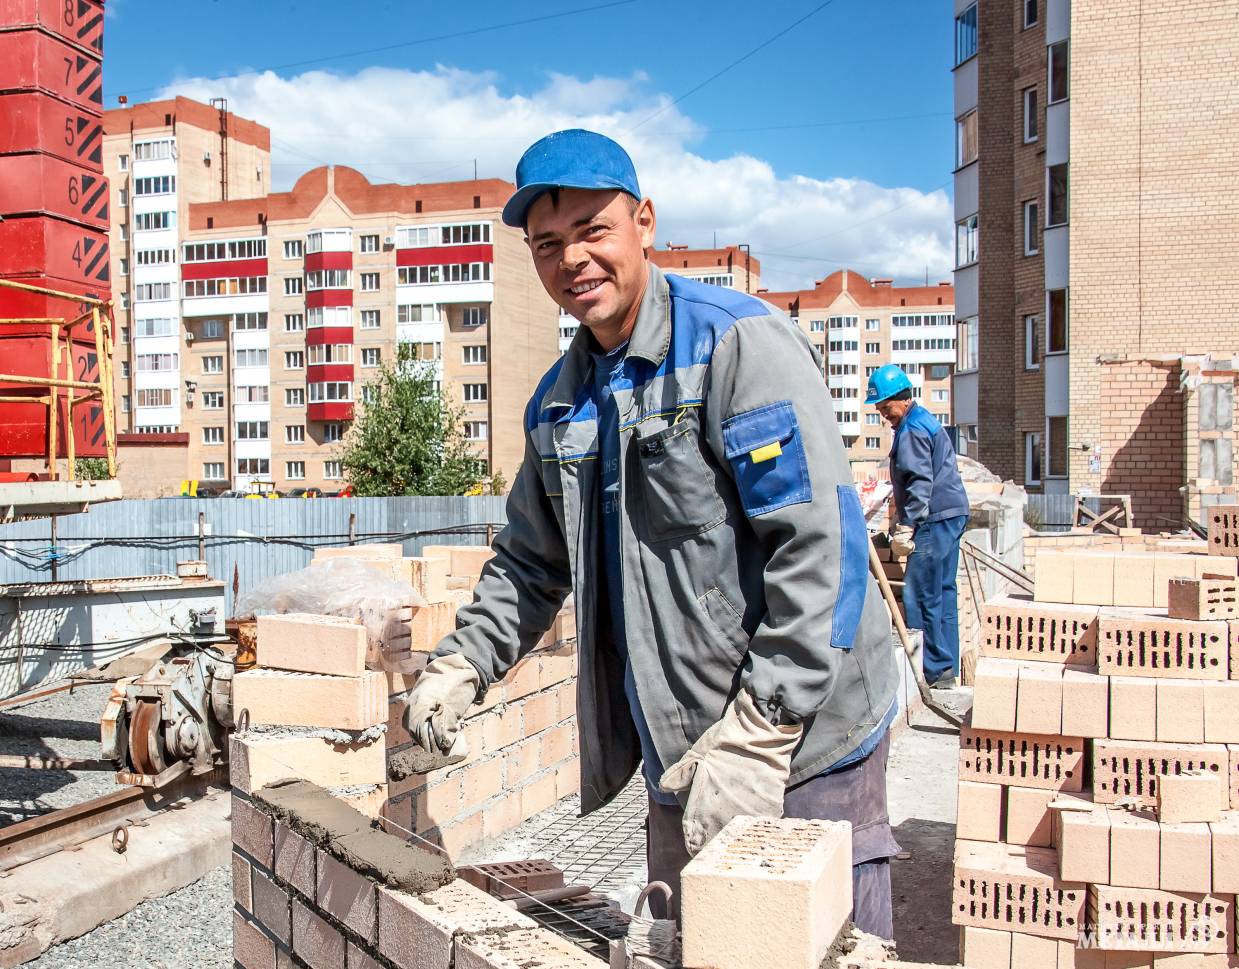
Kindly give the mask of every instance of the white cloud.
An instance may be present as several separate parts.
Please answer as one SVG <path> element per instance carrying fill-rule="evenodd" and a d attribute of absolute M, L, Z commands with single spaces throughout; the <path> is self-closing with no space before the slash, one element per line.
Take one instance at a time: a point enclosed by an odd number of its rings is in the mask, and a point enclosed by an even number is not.
<path fill-rule="evenodd" d="M 660 240 L 708 247 L 717 233 L 718 243 L 747 242 L 763 262 L 763 284 L 775 288 L 800 288 L 841 265 L 902 280 L 947 279 L 950 270 L 952 206 L 945 192 L 884 187 L 862 179 L 779 175 L 766 160 L 743 153 L 711 160 L 692 150 L 704 134 L 702 126 L 670 104 L 670 96 L 648 90 L 645 76 L 580 78 L 552 73 L 540 89 L 528 94 L 505 90 L 499 76 L 440 66 L 428 71 L 371 67 L 350 75 L 317 70 L 286 78 L 270 72 L 242 74 L 218 80 L 189 79 L 170 84 L 160 96 L 227 97 L 231 110 L 271 127 L 275 188 L 288 188 L 305 169 L 324 162 L 358 167 L 374 182 L 451 180 L 471 177 L 475 158 L 479 176 L 512 179 L 516 160 L 525 147 L 551 130 L 577 126 L 599 130 L 619 139 L 634 157 L 645 193 L 656 200 Z"/>

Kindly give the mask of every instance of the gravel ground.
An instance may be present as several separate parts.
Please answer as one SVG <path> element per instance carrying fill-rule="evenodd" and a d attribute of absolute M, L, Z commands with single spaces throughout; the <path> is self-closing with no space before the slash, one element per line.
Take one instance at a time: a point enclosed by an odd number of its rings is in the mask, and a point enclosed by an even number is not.
<path fill-rule="evenodd" d="M 111 684 L 92 684 L 0 711 L 0 753 L 28 755 L 35 754 L 93 758 L 100 757 L 98 724 L 111 691 Z M 0 827 L 87 800 L 117 789 L 112 771 L 63 771 L 16 769 L 0 769 Z"/>

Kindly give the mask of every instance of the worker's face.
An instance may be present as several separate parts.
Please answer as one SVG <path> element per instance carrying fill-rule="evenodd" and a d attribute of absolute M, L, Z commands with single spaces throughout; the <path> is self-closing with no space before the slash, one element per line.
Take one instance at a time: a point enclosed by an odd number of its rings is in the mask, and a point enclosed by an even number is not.
<path fill-rule="evenodd" d="M 892 428 L 897 428 L 914 401 L 910 400 L 887 400 L 878 402 L 875 406 L 880 415 L 890 424 Z"/>
<path fill-rule="evenodd" d="M 549 192 L 536 201 L 527 214 L 526 238 L 539 276 L 548 294 L 561 308 L 589 328 L 604 349 L 611 349 L 628 338 L 648 279 L 645 252 L 655 240 L 655 216 L 652 202 L 648 198 L 638 203 L 629 195 L 618 191 L 561 189 L 556 200 Z"/>

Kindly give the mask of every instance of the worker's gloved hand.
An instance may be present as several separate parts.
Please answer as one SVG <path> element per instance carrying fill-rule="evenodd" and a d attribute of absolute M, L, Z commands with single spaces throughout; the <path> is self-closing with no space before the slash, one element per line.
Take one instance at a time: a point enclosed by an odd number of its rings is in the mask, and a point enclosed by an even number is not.
<path fill-rule="evenodd" d="M 802 725 L 776 726 L 767 721 L 746 691 L 742 689 L 721 720 L 707 730 L 681 760 L 665 771 L 660 781 L 660 789 L 670 793 L 688 793 L 683 822 L 685 844 L 690 855 L 696 855 L 732 818 L 742 815 L 782 817 L 784 794 L 790 773 L 792 755 L 801 737 Z"/>
<path fill-rule="evenodd" d="M 902 557 L 910 556 L 915 551 L 916 547 L 914 540 L 914 529 L 911 525 L 901 524 L 896 527 L 891 535 L 890 542 L 890 548 L 895 555 Z"/>
<path fill-rule="evenodd" d="M 410 695 L 404 717 L 406 727 L 415 741 L 428 753 L 449 753 L 457 741 L 460 729 L 459 722 L 476 698 L 480 680 L 477 669 L 460 654 L 451 654 L 433 659 L 419 677 Z"/>

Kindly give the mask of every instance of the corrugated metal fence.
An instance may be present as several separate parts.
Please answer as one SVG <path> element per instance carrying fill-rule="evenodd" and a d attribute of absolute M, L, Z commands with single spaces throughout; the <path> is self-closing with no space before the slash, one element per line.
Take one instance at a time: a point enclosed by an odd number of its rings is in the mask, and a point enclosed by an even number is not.
<path fill-rule="evenodd" d="M 406 555 L 418 554 L 424 544 L 486 544 L 488 524 L 499 526 L 506 522 L 503 497 L 403 497 L 339 499 L 163 499 L 129 500 L 96 505 L 86 514 L 58 517 L 56 546 L 52 546 L 48 519 L 0 526 L 0 583 L 50 580 L 53 559 L 60 579 L 105 578 L 153 574 L 175 574 L 176 561 L 199 558 L 200 541 L 212 576 L 228 583 L 228 609 L 232 607 L 234 578 L 240 595 L 268 577 L 306 567 L 316 546 L 348 544 L 351 533 L 358 543 L 401 541 Z"/>
<path fill-rule="evenodd" d="M 1071 529 L 1076 497 L 1072 494 L 1028 494 L 1025 512 L 1025 520 L 1036 529 L 1040 531 L 1061 531 Z M 1091 505 L 1095 511 L 1099 502 L 1093 501 Z"/>

